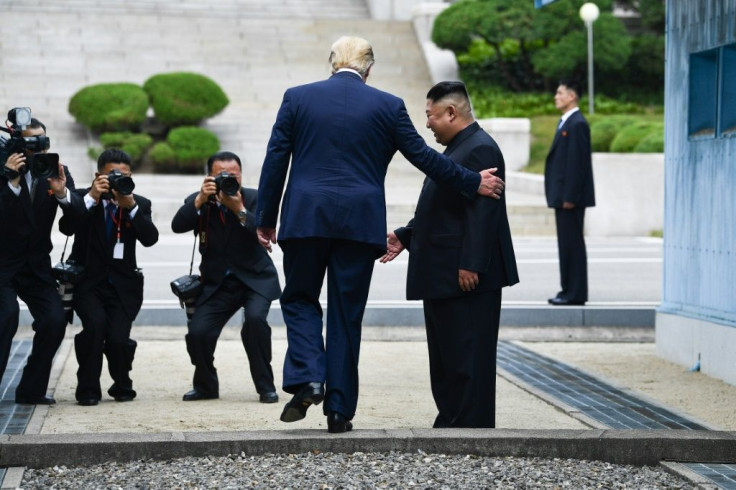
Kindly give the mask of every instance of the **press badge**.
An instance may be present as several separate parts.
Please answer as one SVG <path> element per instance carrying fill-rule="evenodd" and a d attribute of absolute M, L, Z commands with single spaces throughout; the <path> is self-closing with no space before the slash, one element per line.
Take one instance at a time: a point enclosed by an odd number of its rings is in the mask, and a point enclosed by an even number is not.
<path fill-rule="evenodd" d="M 113 252 L 113 258 L 122 260 L 124 256 L 124 244 L 121 242 L 117 242 L 114 247 Z"/>

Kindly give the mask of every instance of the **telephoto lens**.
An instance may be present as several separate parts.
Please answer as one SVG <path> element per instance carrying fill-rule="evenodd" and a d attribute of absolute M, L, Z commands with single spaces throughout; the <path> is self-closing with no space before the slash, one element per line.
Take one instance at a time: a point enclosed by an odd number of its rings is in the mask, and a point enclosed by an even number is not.
<path fill-rule="evenodd" d="M 218 194 L 221 190 L 225 195 L 233 196 L 237 194 L 240 189 L 240 185 L 235 177 L 227 172 L 220 172 L 215 178 L 216 187 Z"/>

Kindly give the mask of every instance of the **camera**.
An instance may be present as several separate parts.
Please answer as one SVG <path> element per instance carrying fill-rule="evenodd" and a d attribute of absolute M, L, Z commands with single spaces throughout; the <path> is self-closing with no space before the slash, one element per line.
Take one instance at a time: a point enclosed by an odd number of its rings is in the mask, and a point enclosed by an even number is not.
<path fill-rule="evenodd" d="M 121 195 L 129 195 L 133 192 L 135 185 L 132 178 L 123 174 L 123 173 L 118 170 L 112 170 L 108 175 L 108 180 L 110 191 L 114 190 Z M 101 197 L 108 200 L 113 198 L 112 191 Z"/>
<path fill-rule="evenodd" d="M 38 179 L 59 178 L 59 155 L 54 153 L 37 153 L 30 159 L 30 171 L 32 176 Z"/>
<path fill-rule="evenodd" d="M 36 153 L 45 151 L 50 148 L 50 138 L 44 135 L 31 136 L 27 137 L 22 137 L 22 131 L 30 125 L 32 120 L 30 107 L 18 107 L 10 110 L 7 119 L 12 124 L 12 128 L 7 128 L 0 126 L 0 130 L 9 134 L 9 137 L 0 134 L 0 163 L 3 167 L 3 171 L 8 179 L 12 179 L 17 177 L 19 173 L 13 170 L 4 167 L 8 157 L 12 154 L 28 151 Z M 58 178 L 58 154 L 56 157 L 57 167 L 53 170 Z"/>
<path fill-rule="evenodd" d="M 52 275 L 58 282 L 63 283 L 76 284 L 83 275 L 84 271 L 84 267 L 75 263 L 72 259 L 66 262 L 59 262 L 52 267 Z"/>
<path fill-rule="evenodd" d="M 235 196 L 241 188 L 239 183 L 235 176 L 226 172 L 221 172 L 214 178 L 215 180 L 216 187 L 218 194 L 221 190 L 225 194 L 231 196 Z"/>
<path fill-rule="evenodd" d="M 179 277 L 170 283 L 171 288 L 173 293 L 179 298 L 182 305 L 189 300 L 196 300 L 202 290 L 202 285 L 200 276 L 195 274 L 196 275 L 188 275 Z"/>

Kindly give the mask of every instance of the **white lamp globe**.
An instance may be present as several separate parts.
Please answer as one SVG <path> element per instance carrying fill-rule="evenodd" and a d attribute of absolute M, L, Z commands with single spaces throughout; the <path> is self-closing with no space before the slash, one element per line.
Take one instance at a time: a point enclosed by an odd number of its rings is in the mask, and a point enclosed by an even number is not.
<path fill-rule="evenodd" d="M 595 3 L 589 2 L 582 5 L 579 11 L 580 18 L 587 24 L 593 23 L 599 16 L 600 11 L 598 7 Z"/>

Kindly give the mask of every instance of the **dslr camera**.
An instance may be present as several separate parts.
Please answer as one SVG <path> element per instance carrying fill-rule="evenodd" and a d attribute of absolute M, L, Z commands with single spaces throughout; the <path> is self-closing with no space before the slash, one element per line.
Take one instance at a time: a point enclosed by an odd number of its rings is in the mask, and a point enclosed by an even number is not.
<path fill-rule="evenodd" d="M 84 274 L 84 267 L 75 263 L 72 259 L 66 262 L 60 262 L 54 265 L 52 269 L 52 275 L 58 282 L 74 284 L 78 282 Z"/>
<path fill-rule="evenodd" d="M 221 190 L 225 194 L 231 196 L 235 196 L 241 188 L 235 176 L 227 172 L 220 172 L 215 178 L 216 189 L 218 194 Z"/>
<path fill-rule="evenodd" d="M 50 138 L 44 135 L 23 137 L 22 132 L 32 122 L 31 109 L 27 107 L 16 107 L 9 111 L 7 119 L 13 126 L 7 128 L 0 126 L 0 131 L 6 132 L 10 136 L 0 135 L 0 164 L 7 179 L 13 179 L 29 170 L 26 166 L 22 167 L 19 172 L 9 169 L 4 166 L 9 156 L 16 153 L 23 153 L 27 151 L 35 153 L 30 162 L 30 171 L 34 178 L 45 179 L 59 177 L 58 169 L 59 155 L 42 153 L 50 148 Z"/>
<path fill-rule="evenodd" d="M 108 175 L 108 180 L 110 192 L 105 194 L 103 198 L 108 200 L 114 198 L 111 191 L 113 190 L 122 195 L 131 195 L 135 187 L 135 183 L 131 177 L 125 175 L 118 170 L 112 170 Z"/>

